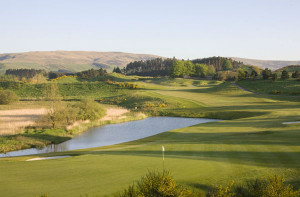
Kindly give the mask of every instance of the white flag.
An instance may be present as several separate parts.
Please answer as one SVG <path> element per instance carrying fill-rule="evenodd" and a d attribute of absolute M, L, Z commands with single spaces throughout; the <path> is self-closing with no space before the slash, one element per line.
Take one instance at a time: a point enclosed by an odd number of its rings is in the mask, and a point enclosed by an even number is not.
<path fill-rule="evenodd" d="M 165 150 L 163 145 L 162 148 L 163 153 Z"/>

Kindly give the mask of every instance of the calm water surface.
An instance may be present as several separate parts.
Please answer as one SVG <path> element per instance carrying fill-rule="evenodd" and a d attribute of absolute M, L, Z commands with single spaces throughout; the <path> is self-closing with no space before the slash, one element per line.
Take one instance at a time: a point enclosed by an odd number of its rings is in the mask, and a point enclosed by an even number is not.
<path fill-rule="evenodd" d="M 35 148 L 9 152 L 5 154 L 0 154 L 0 157 L 8 157 L 28 155 L 45 153 L 67 151 L 73 150 L 90 148 L 111 145 L 132 141 L 158 134 L 163 132 L 186 127 L 202 123 L 217 121 L 219 121 L 214 119 L 192 118 L 166 117 L 150 117 L 145 119 L 136 121 L 132 121 L 123 123 L 107 125 L 88 130 L 88 131 L 67 141 L 57 145 L 50 145 L 45 147 L 41 149 Z"/>

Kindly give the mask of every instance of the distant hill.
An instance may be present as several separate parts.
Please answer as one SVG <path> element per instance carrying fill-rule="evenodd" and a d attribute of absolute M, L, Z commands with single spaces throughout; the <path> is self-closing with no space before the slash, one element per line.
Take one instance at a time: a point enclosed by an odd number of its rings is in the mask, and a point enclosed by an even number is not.
<path fill-rule="evenodd" d="M 278 72 L 283 72 L 281 71 L 285 70 L 289 72 L 291 72 L 300 71 L 300 65 L 288 65 L 290 66 L 286 66 L 276 70 Z"/>
<path fill-rule="evenodd" d="M 141 54 L 126 53 L 118 52 L 100 52 L 78 51 L 39 51 L 35 52 L 13 53 L 0 54 L 0 72 L 3 73 L 6 69 L 23 68 L 44 69 L 48 71 L 68 71 L 75 72 L 89 69 L 94 68 L 105 68 L 111 71 L 115 67 L 125 67 L 129 62 L 141 60 L 146 60 L 155 58 L 160 57 L 155 55 Z"/>
<path fill-rule="evenodd" d="M 288 61 L 270 60 L 264 60 L 248 59 L 244 58 L 230 57 L 233 59 L 237 61 L 243 62 L 244 64 L 256 66 L 263 68 L 268 68 L 272 70 L 276 70 L 285 66 L 290 65 L 300 65 L 300 60 L 298 61 Z"/>

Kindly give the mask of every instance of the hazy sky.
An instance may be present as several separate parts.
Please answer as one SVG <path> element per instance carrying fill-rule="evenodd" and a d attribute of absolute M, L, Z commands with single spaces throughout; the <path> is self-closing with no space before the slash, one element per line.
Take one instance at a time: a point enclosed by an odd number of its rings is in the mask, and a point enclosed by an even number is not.
<path fill-rule="evenodd" d="M 300 0 L 193 0 L 115 0 L 0 0 L 0 53 L 12 52 L 35 51 L 70 50 L 105 51 L 116 51 L 154 54 L 163 56 L 189 59 L 212 56 L 225 56 L 280 60 L 300 60 Z"/>

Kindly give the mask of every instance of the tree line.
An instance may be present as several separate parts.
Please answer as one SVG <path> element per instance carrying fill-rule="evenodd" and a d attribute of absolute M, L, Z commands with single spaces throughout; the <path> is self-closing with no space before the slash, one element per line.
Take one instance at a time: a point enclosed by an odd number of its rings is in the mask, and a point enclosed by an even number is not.
<path fill-rule="evenodd" d="M 148 76 L 165 76 L 169 75 L 170 68 L 171 68 L 173 64 L 176 60 L 175 58 L 171 59 L 171 58 L 164 59 L 160 58 L 155 58 L 157 59 L 153 59 L 144 61 L 136 61 L 128 63 L 125 70 L 127 75 L 131 75 Z"/>
<path fill-rule="evenodd" d="M 37 75 L 40 74 L 45 75 L 46 77 L 47 73 L 45 70 L 28 69 L 7 69 L 5 73 L 5 75 L 13 75 L 17 76 L 21 78 L 25 77 L 26 78 L 32 78 Z"/>
<path fill-rule="evenodd" d="M 170 58 L 166 59 L 158 58 L 150 60 L 142 61 L 135 61 L 127 64 L 126 69 L 126 74 L 129 75 L 152 76 L 165 76 L 182 77 L 187 75 L 189 76 L 202 77 L 209 76 L 213 76 L 217 71 L 221 71 L 234 69 L 244 64 L 236 61 L 230 58 L 220 57 L 211 57 L 207 58 L 192 60 L 178 60 L 175 58 Z"/>
<path fill-rule="evenodd" d="M 58 78 L 59 77 L 66 75 L 71 76 L 76 76 L 80 78 L 90 79 L 93 78 L 106 75 L 107 73 L 106 69 L 101 68 L 99 69 L 91 69 L 79 72 L 74 73 L 56 72 L 52 71 L 48 72 L 44 70 L 28 69 L 7 69 L 5 73 L 6 77 L 3 78 L 10 80 L 8 79 L 14 80 L 14 76 L 15 77 L 19 80 L 26 81 L 31 80 L 37 78 L 44 78 L 44 80 L 49 79 L 49 80 Z M 11 76 L 13 77 L 8 77 Z"/>
<path fill-rule="evenodd" d="M 278 72 L 271 73 L 273 72 L 269 69 L 267 68 L 262 71 L 262 78 L 266 80 L 266 79 L 270 79 L 270 78 L 274 81 L 278 79 L 279 78 L 278 76 Z M 298 71 L 293 72 L 290 76 L 289 72 L 287 70 L 283 70 L 282 69 L 280 78 L 284 80 L 287 79 L 289 79 L 291 77 L 294 78 L 298 78 L 300 81 L 300 72 Z"/>
<path fill-rule="evenodd" d="M 234 59 L 223 57 L 219 57 L 221 56 L 215 57 L 216 56 L 212 57 L 206 58 L 192 60 L 192 61 L 195 65 L 195 63 L 201 64 L 212 65 L 215 67 L 216 71 L 220 71 L 224 70 L 224 64 L 231 64 L 233 70 L 234 69 L 240 67 L 242 65 L 244 65 L 243 62 L 232 60 Z"/>

